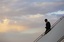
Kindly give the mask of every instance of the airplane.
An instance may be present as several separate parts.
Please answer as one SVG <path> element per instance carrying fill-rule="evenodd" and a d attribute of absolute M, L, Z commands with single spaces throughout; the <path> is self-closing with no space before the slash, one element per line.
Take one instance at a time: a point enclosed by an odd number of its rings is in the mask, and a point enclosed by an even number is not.
<path fill-rule="evenodd" d="M 36 40 L 33 41 L 36 42 L 64 42 L 64 16 L 63 16 L 53 24 L 51 28 L 51 31 L 49 32 L 45 35 L 41 34 Z"/>

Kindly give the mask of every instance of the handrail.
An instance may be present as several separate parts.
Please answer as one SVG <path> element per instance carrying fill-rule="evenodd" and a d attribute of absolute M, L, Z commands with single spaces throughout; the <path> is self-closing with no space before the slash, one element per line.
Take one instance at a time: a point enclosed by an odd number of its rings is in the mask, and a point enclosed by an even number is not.
<path fill-rule="evenodd" d="M 63 16 L 59 19 L 52 25 L 51 30 L 64 18 L 64 16 Z M 43 35 L 43 33 L 33 42 L 36 42 L 42 38 L 42 37 L 46 35 Z"/>
<path fill-rule="evenodd" d="M 63 36 L 56 42 L 61 42 L 64 38 L 64 36 Z"/>
<path fill-rule="evenodd" d="M 62 17 L 53 24 L 51 28 L 53 29 L 64 17 L 63 15 Z"/>

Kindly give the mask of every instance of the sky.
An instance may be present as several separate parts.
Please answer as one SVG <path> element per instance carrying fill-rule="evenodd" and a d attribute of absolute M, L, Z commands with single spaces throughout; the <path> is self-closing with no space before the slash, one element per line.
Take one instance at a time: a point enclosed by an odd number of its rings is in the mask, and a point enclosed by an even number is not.
<path fill-rule="evenodd" d="M 24 36 L 23 36 L 23 40 L 21 41 L 25 42 L 29 42 L 33 40 L 32 39 L 37 38 L 37 36 L 38 36 L 45 31 L 45 24 L 44 19 L 47 18 L 51 23 L 51 25 L 61 17 L 59 16 L 63 16 L 64 14 L 64 0 L 0 0 L 0 33 L 9 33 L 13 32 L 16 33 L 20 33 L 18 35 L 25 35 L 26 37 L 25 39 Z M 27 41 L 24 40 L 27 39 Z"/>

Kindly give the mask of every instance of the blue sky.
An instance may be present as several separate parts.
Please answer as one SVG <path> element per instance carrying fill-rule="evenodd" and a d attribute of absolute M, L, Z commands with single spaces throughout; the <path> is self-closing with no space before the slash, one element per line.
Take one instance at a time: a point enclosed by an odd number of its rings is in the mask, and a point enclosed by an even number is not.
<path fill-rule="evenodd" d="M 20 34 L 18 35 L 25 35 L 27 38 L 26 39 L 29 37 L 30 40 L 34 39 L 32 38 L 33 33 L 35 35 L 33 37 L 36 38 L 37 38 L 38 35 L 45 31 L 45 27 L 44 29 L 45 25 L 44 19 L 47 18 L 51 23 L 52 24 L 57 20 L 59 19 L 61 15 L 64 15 L 64 0 L 0 0 L 0 28 L 1 26 L 0 31 L 0 32 L 4 33 L 3 32 L 7 33 L 10 32 L 8 33 L 13 32 L 19 32 Z M 29 41 L 23 41 L 26 42 L 31 42 Z M 23 39 L 25 39 L 24 37 Z M 32 39 L 30 39 L 31 37 Z"/>

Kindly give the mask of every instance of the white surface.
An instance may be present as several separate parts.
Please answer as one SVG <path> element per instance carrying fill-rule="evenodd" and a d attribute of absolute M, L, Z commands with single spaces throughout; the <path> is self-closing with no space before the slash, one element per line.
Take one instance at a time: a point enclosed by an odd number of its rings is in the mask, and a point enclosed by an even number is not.
<path fill-rule="evenodd" d="M 64 42 L 64 38 L 63 40 L 60 42 Z"/>
<path fill-rule="evenodd" d="M 64 34 L 64 19 L 62 19 L 50 32 L 46 35 L 41 38 L 38 42 L 57 42 Z"/>

